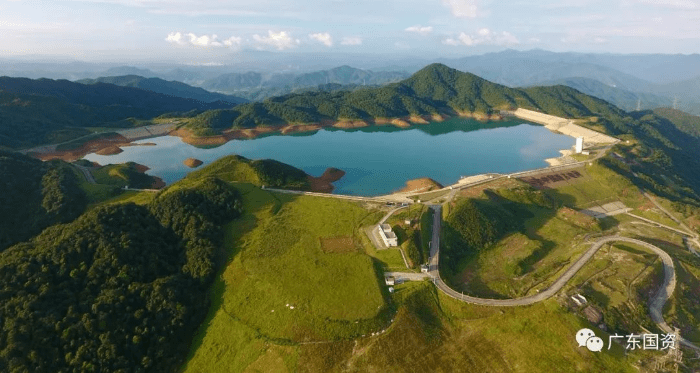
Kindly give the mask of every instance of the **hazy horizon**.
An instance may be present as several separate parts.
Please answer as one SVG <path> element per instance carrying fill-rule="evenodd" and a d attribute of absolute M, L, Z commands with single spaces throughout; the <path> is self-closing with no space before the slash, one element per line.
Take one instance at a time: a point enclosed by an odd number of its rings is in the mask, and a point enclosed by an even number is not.
<path fill-rule="evenodd" d="M 519 1 L 502 4 L 487 0 L 388 1 L 383 3 L 339 0 L 323 2 L 313 0 L 277 1 L 237 1 L 233 4 L 218 1 L 96 0 L 33 1 L 29 0 L 0 1 L 0 28 L 5 36 L 0 43 L 0 58 L 45 59 L 107 63 L 167 63 L 188 65 L 227 64 L 243 51 L 267 51 L 280 58 L 298 54 L 313 53 L 328 56 L 340 54 L 401 58 L 451 58 L 501 51 L 507 49 L 524 50 L 541 49 L 554 52 L 641 54 L 700 54 L 700 0 L 545 1 L 537 4 Z"/>

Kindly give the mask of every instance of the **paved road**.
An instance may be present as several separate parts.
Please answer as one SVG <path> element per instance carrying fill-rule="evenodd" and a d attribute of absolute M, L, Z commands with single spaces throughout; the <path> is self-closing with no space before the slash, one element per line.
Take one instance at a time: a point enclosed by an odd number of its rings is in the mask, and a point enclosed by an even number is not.
<path fill-rule="evenodd" d="M 548 299 L 559 291 L 595 254 L 603 245 L 613 242 L 626 242 L 636 244 L 650 249 L 661 258 L 664 268 L 664 282 L 659 290 L 650 301 L 650 315 L 652 319 L 664 332 L 669 333 L 674 332 L 665 322 L 662 313 L 663 307 L 675 289 L 676 281 L 673 260 L 665 251 L 647 242 L 626 237 L 618 236 L 611 236 L 603 237 L 598 240 L 547 289 L 534 295 L 515 299 L 488 299 L 469 296 L 458 292 L 447 286 L 441 278 L 439 272 L 439 247 L 441 216 L 441 206 L 433 204 L 434 215 L 433 230 L 430 254 L 429 273 L 437 288 L 449 296 L 467 303 L 489 306 L 517 306 L 530 305 Z M 700 351 L 699 347 L 682 338 L 679 342 L 690 348 Z"/>
<path fill-rule="evenodd" d="M 72 165 L 82 172 L 82 173 L 88 182 L 92 184 L 96 184 L 96 182 L 92 174 L 88 168 L 73 163 Z"/>
<path fill-rule="evenodd" d="M 422 281 L 427 278 L 431 278 L 430 274 L 425 273 L 403 272 L 386 272 L 383 274 L 387 277 L 391 276 L 397 280 L 410 281 Z"/>
<path fill-rule="evenodd" d="M 399 206 L 389 211 L 378 223 L 378 225 L 380 225 L 384 223 L 389 217 L 397 211 L 406 207 L 408 206 Z"/>
<path fill-rule="evenodd" d="M 639 217 L 635 215 L 631 215 L 636 218 L 654 223 L 665 228 L 675 231 L 679 233 L 687 235 L 690 239 L 688 241 L 691 243 L 686 245 L 691 253 L 699 257 L 700 255 L 693 247 L 694 244 L 700 251 L 700 236 L 689 227 L 681 220 L 675 217 L 675 215 L 673 214 L 656 201 L 656 199 L 649 194 L 647 192 L 640 188 L 640 192 L 656 206 L 660 210 L 664 213 L 671 219 L 678 224 L 686 231 L 684 232 L 679 230 L 660 223 Z"/>

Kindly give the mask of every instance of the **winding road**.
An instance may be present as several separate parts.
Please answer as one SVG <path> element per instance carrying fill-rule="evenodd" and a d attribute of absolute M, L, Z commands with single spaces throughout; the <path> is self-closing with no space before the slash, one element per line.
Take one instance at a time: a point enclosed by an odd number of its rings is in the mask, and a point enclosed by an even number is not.
<path fill-rule="evenodd" d="M 492 299 L 472 297 L 458 292 L 451 288 L 441 279 L 439 271 L 439 255 L 442 206 L 438 205 L 431 206 L 434 211 L 434 217 L 429 266 L 429 275 L 438 289 L 450 297 L 467 303 L 488 306 L 519 306 L 530 305 L 548 299 L 557 293 L 595 254 L 603 245 L 613 242 L 627 242 L 645 247 L 657 254 L 662 261 L 664 269 L 664 281 L 661 287 L 650 301 L 650 316 L 660 329 L 667 333 L 673 333 L 673 329 L 666 323 L 663 317 L 663 306 L 673 293 L 676 285 L 676 280 L 673 260 L 665 251 L 647 242 L 631 238 L 614 235 L 601 238 L 597 241 L 547 289 L 534 295 L 511 299 Z M 680 337 L 680 343 L 699 352 L 700 347 Z"/>

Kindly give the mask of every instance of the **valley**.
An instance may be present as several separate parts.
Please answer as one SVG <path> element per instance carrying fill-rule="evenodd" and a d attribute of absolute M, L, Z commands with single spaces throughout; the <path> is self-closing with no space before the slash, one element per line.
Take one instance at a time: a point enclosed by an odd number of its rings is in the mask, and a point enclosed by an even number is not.
<path fill-rule="evenodd" d="M 564 87 L 512 89 L 439 65 L 430 65 L 406 81 L 338 94 L 302 93 L 225 109 L 184 114 L 152 114 L 136 127 L 111 126 L 85 128 L 113 136 L 114 142 L 85 136 L 59 145 L 40 144 L 28 155 L 75 150 L 74 157 L 89 156 L 72 164 L 56 159 L 43 162 L 15 152 L 0 152 L 0 168 L 7 181 L 2 187 L 2 233 L 0 263 L 3 329 L 1 368 L 58 367 L 63 370 L 118 370 L 125 366 L 194 372 L 265 371 L 434 371 L 545 371 L 573 367 L 578 371 L 656 371 L 675 367 L 665 351 L 629 350 L 624 343 L 607 343 L 613 335 L 646 332 L 679 334 L 678 347 L 684 354 L 681 369 L 697 369 L 698 309 L 700 210 L 696 158 L 688 153 L 698 136 L 696 118 L 670 111 L 627 113 L 605 102 Z M 175 136 L 151 137 L 176 128 L 205 142 L 236 130 L 256 139 L 228 139 L 214 147 L 194 148 Z M 580 328 L 589 328 L 605 341 L 605 350 L 595 353 L 578 346 L 574 336 Z M 568 154 L 552 167 L 543 162 L 574 144 L 574 136 L 583 136 L 585 154 Z M 371 235 L 379 223 L 387 223 L 398 244 L 388 248 Z M 359 128 L 313 127 L 317 123 L 347 120 Z M 392 182 L 367 190 L 372 172 Z M 39 325 L 43 339 L 29 339 L 27 325 Z M 167 181 L 153 190 L 156 175 Z M 361 167 L 379 161 L 387 168 Z M 475 171 L 463 166 L 471 162 L 482 167 Z M 131 362 L 130 348 L 141 354 Z M 356 112 L 347 119 L 339 113 Z"/>

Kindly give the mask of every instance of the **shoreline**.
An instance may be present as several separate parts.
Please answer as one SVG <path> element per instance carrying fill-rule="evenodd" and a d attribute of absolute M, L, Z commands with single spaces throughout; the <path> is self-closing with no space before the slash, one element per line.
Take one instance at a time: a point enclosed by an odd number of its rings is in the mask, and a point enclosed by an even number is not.
<path fill-rule="evenodd" d="M 195 146 L 217 146 L 222 145 L 234 139 L 253 139 L 262 135 L 276 133 L 280 135 L 317 131 L 324 128 L 353 129 L 372 126 L 391 125 L 401 128 L 409 128 L 414 126 L 440 122 L 453 118 L 473 119 L 486 122 L 502 121 L 512 117 L 543 126 L 552 132 L 566 135 L 575 139 L 575 134 L 570 131 L 561 131 L 562 127 L 571 126 L 574 130 L 585 131 L 595 135 L 598 143 L 615 143 L 619 140 L 595 131 L 574 124 L 572 120 L 540 113 L 524 109 L 519 109 L 515 111 L 490 115 L 465 112 L 456 112 L 452 115 L 443 113 L 439 114 L 393 118 L 374 118 L 368 121 L 364 120 L 343 120 L 304 124 L 289 124 L 274 126 L 269 126 L 247 129 L 237 129 L 227 130 L 218 135 L 199 137 L 192 135 L 191 131 L 181 127 L 166 133 L 152 136 L 157 137 L 165 135 L 180 137 L 183 142 Z M 43 160 L 58 158 L 69 161 L 80 159 L 86 154 L 96 152 L 108 148 L 130 146 L 153 145 L 152 143 L 136 144 L 135 141 L 147 139 L 143 138 L 131 140 L 120 135 L 86 142 L 80 148 L 63 151 L 57 151 L 42 153 L 30 153 L 30 155 Z M 326 173 L 318 178 L 309 175 L 309 180 L 315 183 L 314 191 L 322 191 L 329 194 L 335 189 L 332 184 L 346 174 L 341 170 L 337 170 L 343 174 L 331 181 Z M 548 166 L 536 170 L 570 164 L 564 159 L 574 152 L 570 149 L 560 150 L 561 157 L 544 159 Z M 461 179 L 446 187 L 436 189 L 441 190 L 453 187 L 458 187 L 461 183 Z M 417 180 L 424 179 L 420 177 L 404 181 L 408 183 Z M 552 122 L 556 124 L 556 128 L 552 127 Z M 470 175 L 476 177 L 481 175 Z"/>
<path fill-rule="evenodd" d="M 25 151 L 28 155 L 45 161 L 53 159 L 59 159 L 70 162 L 83 158 L 87 154 L 101 152 L 118 154 L 115 148 L 120 148 L 128 146 L 143 146 L 154 145 L 150 143 L 136 144 L 135 141 L 164 136 L 172 136 L 179 137 L 187 144 L 200 147 L 219 146 L 235 139 L 255 139 L 262 135 L 277 133 L 283 135 L 316 131 L 326 128 L 348 129 L 363 128 L 373 126 L 391 125 L 398 128 L 407 129 L 415 126 L 441 122 L 454 118 L 472 119 L 482 122 L 496 122 L 505 120 L 508 116 L 504 116 L 500 114 L 489 114 L 474 112 L 453 111 L 449 113 L 445 112 L 427 115 L 418 115 L 390 118 L 373 118 L 368 120 L 354 119 L 325 120 L 320 122 L 310 123 L 289 123 L 278 125 L 263 126 L 254 128 L 234 129 L 223 130 L 220 134 L 209 136 L 195 136 L 190 129 L 182 127 L 150 136 L 135 138 L 129 138 L 118 134 L 113 136 L 91 140 L 74 149 L 60 150 L 56 149 L 54 145 L 39 146 Z M 41 151 L 42 147 L 46 151 Z"/>
<path fill-rule="evenodd" d="M 495 122 L 505 120 L 504 116 L 497 114 L 489 114 L 462 112 L 453 113 L 439 113 L 428 115 L 416 115 L 392 118 L 352 119 L 327 120 L 311 123 L 290 123 L 252 128 L 223 130 L 221 134 L 209 136 L 196 136 L 188 129 L 182 127 L 172 131 L 167 135 L 180 137 L 187 144 L 195 146 L 219 146 L 235 139 L 254 139 L 262 135 L 276 133 L 283 135 L 316 131 L 326 128 L 348 129 L 363 128 L 373 126 L 392 125 L 398 128 L 406 129 L 418 125 L 423 125 L 442 122 L 448 119 L 455 118 L 473 119 L 485 122 Z"/>

